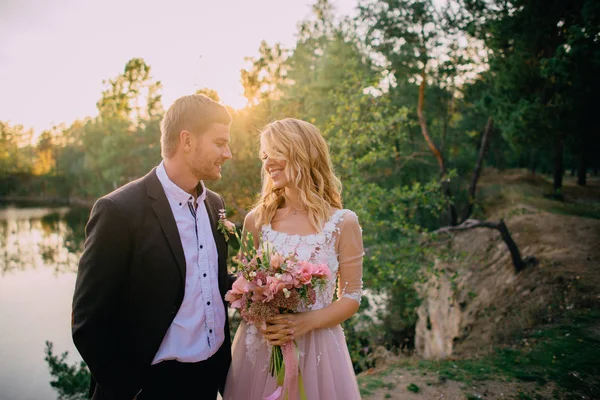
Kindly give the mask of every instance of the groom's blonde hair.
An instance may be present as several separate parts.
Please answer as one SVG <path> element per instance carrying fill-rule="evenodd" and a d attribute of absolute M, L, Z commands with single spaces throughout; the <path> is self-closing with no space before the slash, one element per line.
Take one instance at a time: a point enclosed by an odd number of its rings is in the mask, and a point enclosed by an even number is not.
<path fill-rule="evenodd" d="M 308 210 L 309 222 L 316 232 L 320 232 L 329 218 L 333 208 L 342 208 L 341 189 L 341 183 L 334 172 L 327 143 L 316 126 L 305 121 L 291 118 L 275 121 L 267 125 L 260 134 L 261 152 L 274 159 L 287 161 L 284 171 L 289 182 L 293 182 L 299 191 L 299 199 L 304 207 Z M 256 223 L 257 227 L 270 223 L 279 207 L 285 203 L 285 193 L 283 189 L 274 188 L 274 183 L 268 171 L 262 168 L 262 189 L 261 196 L 255 207 Z"/>
<path fill-rule="evenodd" d="M 161 154 L 163 158 L 168 158 L 174 155 L 178 146 L 181 132 L 186 130 L 194 134 L 201 134 L 209 128 L 215 123 L 227 125 L 231 124 L 231 116 L 225 107 L 207 96 L 200 94 L 194 94 L 181 97 L 176 100 L 169 108 L 166 112 L 160 124 L 161 134 Z"/>

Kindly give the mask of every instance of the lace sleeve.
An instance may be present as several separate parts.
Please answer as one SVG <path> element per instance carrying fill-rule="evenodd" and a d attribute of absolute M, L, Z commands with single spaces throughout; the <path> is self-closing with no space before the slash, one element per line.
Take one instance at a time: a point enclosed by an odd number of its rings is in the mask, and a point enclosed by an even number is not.
<path fill-rule="evenodd" d="M 360 303 L 362 295 L 362 270 L 364 251 L 362 237 L 362 231 L 355 212 L 347 212 L 343 217 L 344 219 L 340 227 L 338 242 L 339 266 L 338 298 L 346 297 L 355 300 Z"/>

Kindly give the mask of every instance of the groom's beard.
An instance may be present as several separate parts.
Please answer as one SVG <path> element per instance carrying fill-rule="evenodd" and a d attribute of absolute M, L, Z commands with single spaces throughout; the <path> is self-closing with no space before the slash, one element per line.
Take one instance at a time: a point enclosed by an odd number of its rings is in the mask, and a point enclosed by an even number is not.
<path fill-rule="evenodd" d="M 194 176 L 198 181 L 205 180 L 217 180 L 221 179 L 221 169 L 218 165 L 222 166 L 226 159 L 222 159 L 220 160 L 215 160 L 210 163 L 204 160 L 200 160 L 196 165 L 191 166 L 191 169 Z"/>

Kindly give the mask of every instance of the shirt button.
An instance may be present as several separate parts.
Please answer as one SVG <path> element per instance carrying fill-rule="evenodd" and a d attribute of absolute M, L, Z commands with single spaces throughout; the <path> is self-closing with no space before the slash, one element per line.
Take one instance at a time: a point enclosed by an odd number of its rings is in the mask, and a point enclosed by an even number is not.
<path fill-rule="evenodd" d="M 206 277 L 208 275 L 205 273 L 204 272 L 203 277 Z"/>
<path fill-rule="evenodd" d="M 198 246 L 201 248 L 199 249 L 203 249 L 203 245 Z"/>
<path fill-rule="evenodd" d="M 207 302 L 207 305 L 210 306 L 211 302 L 209 302 L 211 301 Z"/>
<path fill-rule="evenodd" d="M 214 331 L 211 329 L 210 328 L 209 333 L 212 333 Z"/>

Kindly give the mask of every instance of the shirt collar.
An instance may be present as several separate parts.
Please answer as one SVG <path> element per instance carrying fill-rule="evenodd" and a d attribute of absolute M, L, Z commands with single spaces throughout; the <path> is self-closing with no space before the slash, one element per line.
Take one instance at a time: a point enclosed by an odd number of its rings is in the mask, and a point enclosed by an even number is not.
<path fill-rule="evenodd" d="M 178 207 L 182 208 L 188 204 L 186 203 L 193 201 L 193 196 L 188 193 L 171 181 L 166 172 L 163 160 L 156 169 L 157 176 L 168 198 L 175 201 Z M 201 192 L 196 199 L 196 204 L 199 204 L 205 200 L 207 191 L 203 181 L 200 181 L 197 190 L 201 188 Z"/>

